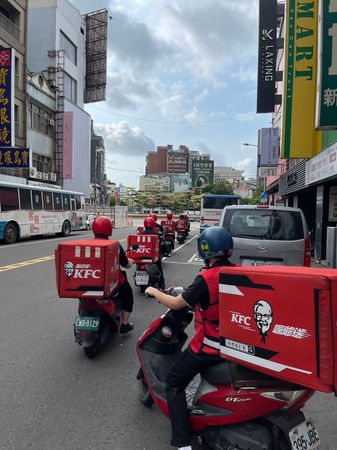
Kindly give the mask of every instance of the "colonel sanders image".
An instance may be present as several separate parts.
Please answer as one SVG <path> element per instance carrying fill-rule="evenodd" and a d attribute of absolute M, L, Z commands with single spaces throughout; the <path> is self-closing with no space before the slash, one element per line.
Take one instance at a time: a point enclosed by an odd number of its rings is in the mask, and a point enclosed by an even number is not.
<path fill-rule="evenodd" d="M 254 317 L 261 336 L 261 342 L 266 344 L 266 339 L 267 335 L 272 323 L 272 308 L 265 300 L 260 300 L 255 303 L 254 308 Z"/>
<path fill-rule="evenodd" d="M 64 271 L 68 279 L 70 279 L 70 278 L 74 271 L 74 266 L 72 262 L 66 262 L 64 265 Z"/>

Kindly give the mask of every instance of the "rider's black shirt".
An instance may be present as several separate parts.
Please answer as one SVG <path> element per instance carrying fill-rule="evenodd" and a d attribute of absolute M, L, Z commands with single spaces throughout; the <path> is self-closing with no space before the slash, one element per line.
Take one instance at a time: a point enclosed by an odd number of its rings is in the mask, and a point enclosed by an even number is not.
<path fill-rule="evenodd" d="M 198 275 L 193 282 L 182 294 L 184 301 L 193 309 L 198 303 L 202 310 L 206 310 L 210 304 L 210 300 L 208 287 L 205 281 L 202 276 Z M 212 267 L 231 266 L 231 264 L 228 259 L 224 258 L 219 258 L 213 265 Z"/>
<path fill-rule="evenodd" d="M 119 249 L 120 253 L 119 254 L 120 262 L 120 266 L 124 267 L 124 268 L 128 266 L 129 262 L 125 252 L 122 246 L 120 245 L 119 244 Z"/>

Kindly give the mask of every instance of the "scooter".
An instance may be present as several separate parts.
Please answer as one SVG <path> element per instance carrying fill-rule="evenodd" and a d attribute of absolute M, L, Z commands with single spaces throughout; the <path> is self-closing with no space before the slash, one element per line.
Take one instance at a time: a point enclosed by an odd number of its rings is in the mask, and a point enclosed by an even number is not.
<path fill-rule="evenodd" d="M 165 247 L 165 256 L 170 256 L 174 248 L 175 236 L 175 234 L 172 228 L 173 227 L 166 227 L 164 226 L 163 240 Z"/>
<path fill-rule="evenodd" d="M 177 240 L 179 244 L 183 244 L 185 242 L 187 235 L 187 233 L 185 227 L 183 225 L 179 225 L 179 223 L 176 228 L 177 234 Z"/>
<path fill-rule="evenodd" d="M 287 383 L 225 360 L 206 370 L 192 380 L 186 390 L 186 394 L 190 417 L 190 425 L 195 434 L 194 449 L 217 450 L 225 449 L 258 450 L 316 450 L 321 442 L 313 421 L 305 419 L 301 409 L 315 392 L 302 386 Z M 188 308 L 178 311 L 170 310 L 152 323 L 137 342 L 137 354 L 141 365 L 137 377 L 139 384 L 139 398 L 144 405 L 148 407 L 155 403 L 165 415 L 169 416 L 165 387 L 165 379 L 171 367 L 180 356 L 187 337 L 185 329 L 193 318 L 193 313 Z M 174 289 L 169 294 L 178 296 L 181 290 Z"/>
<path fill-rule="evenodd" d="M 83 346 L 85 355 L 90 359 L 95 357 L 98 353 L 102 345 L 107 341 L 111 334 L 118 334 L 121 323 L 121 300 L 118 295 L 118 289 L 108 298 L 94 299 L 96 298 L 79 298 L 78 314 L 73 325 L 74 331 L 75 342 Z M 132 249 L 136 250 L 138 246 L 133 244 Z M 126 252 L 130 251 L 129 248 Z"/>
<path fill-rule="evenodd" d="M 140 291 L 143 295 L 147 287 L 152 286 L 157 286 L 160 278 L 160 271 L 155 263 L 136 263 L 136 270 L 134 276 L 134 281 L 136 286 L 140 288 Z"/>
<path fill-rule="evenodd" d="M 100 348 L 107 340 L 111 333 L 118 333 L 121 322 L 121 309 L 117 291 L 111 298 L 103 299 L 84 298 L 79 301 L 78 315 L 75 319 L 74 326 L 74 330 L 75 342 L 83 346 L 85 355 L 89 358 L 94 358 L 98 353 Z"/>

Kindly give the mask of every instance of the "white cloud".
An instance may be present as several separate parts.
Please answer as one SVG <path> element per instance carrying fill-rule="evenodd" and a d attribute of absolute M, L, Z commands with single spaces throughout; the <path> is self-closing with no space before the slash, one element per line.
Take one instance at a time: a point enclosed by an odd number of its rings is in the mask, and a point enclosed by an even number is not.
<path fill-rule="evenodd" d="M 201 102 L 208 97 L 208 89 L 204 88 L 202 92 L 195 97 L 195 102 Z"/>
<path fill-rule="evenodd" d="M 193 106 L 189 113 L 185 114 L 185 116 L 184 116 L 187 121 L 191 123 L 197 123 L 202 121 L 202 117 L 198 110 L 199 109 L 195 106 Z"/>
<path fill-rule="evenodd" d="M 104 137 L 106 150 L 110 158 L 116 154 L 127 155 L 132 157 L 134 156 L 145 155 L 147 152 L 155 149 L 155 143 L 150 137 L 146 136 L 142 129 L 138 127 L 131 127 L 127 121 L 121 121 L 117 123 L 103 124 L 95 124 L 95 128 L 96 132 Z"/>

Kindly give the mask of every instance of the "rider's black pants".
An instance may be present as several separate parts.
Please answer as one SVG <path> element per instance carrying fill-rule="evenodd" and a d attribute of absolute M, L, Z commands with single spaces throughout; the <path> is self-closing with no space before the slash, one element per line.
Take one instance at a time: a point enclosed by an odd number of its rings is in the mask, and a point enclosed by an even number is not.
<path fill-rule="evenodd" d="M 172 429 L 171 446 L 182 447 L 191 445 L 191 441 L 192 435 L 189 424 L 189 417 L 186 400 L 185 389 L 196 374 L 211 366 L 224 360 L 219 356 L 214 356 L 203 353 L 196 354 L 188 347 L 182 354 L 178 361 L 174 364 L 169 373 L 166 380 L 166 391 Z"/>
<path fill-rule="evenodd" d="M 158 286 L 160 289 L 164 289 L 165 287 L 165 281 L 162 266 L 161 260 L 159 257 L 159 259 L 156 263 L 156 265 L 160 273 L 159 279 L 158 282 Z"/>
<path fill-rule="evenodd" d="M 131 287 L 127 279 L 126 279 L 124 283 L 123 284 L 119 286 L 118 290 L 120 299 L 121 299 L 121 306 L 122 310 L 131 313 L 133 309 L 134 300 L 133 296 L 133 292 Z"/>

